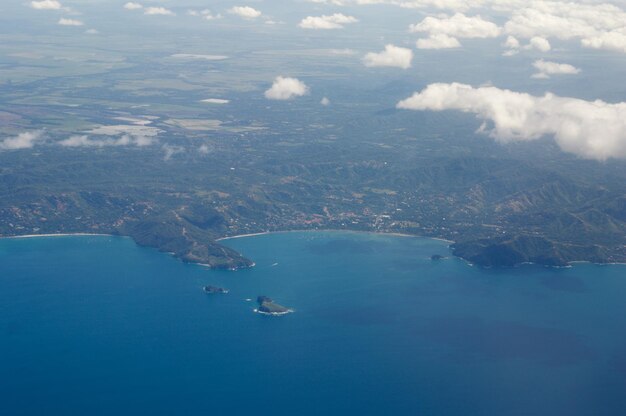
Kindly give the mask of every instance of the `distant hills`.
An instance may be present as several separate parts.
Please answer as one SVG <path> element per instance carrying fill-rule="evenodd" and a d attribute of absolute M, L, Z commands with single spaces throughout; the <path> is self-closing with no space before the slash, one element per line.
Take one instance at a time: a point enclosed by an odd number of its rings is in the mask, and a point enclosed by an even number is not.
<path fill-rule="evenodd" d="M 347 120 L 340 113 L 325 115 L 327 125 L 342 126 L 326 130 L 308 119 L 320 116 L 289 112 L 290 123 L 256 131 L 177 134 L 166 140 L 182 149 L 165 161 L 161 147 L 154 146 L 130 149 L 121 147 L 65 149 L 51 144 L 32 150 L 0 152 L 0 232 L 1 236 L 44 233 L 95 232 L 130 236 L 139 244 L 169 252 L 184 261 L 206 264 L 214 268 L 247 268 L 254 262 L 216 241 L 221 237 L 268 231 L 326 229 L 396 232 L 453 240 L 453 253 L 477 265 L 498 267 L 530 262 L 559 267 L 573 261 L 626 262 L 626 164 L 618 161 L 599 162 L 580 160 L 562 153 L 548 140 L 502 146 L 464 132 L 474 129 L 463 116 L 435 114 L 430 117 L 396 112 L 364 113 Z M 206 154 L 194 150 L 198 140 L 212 150 Z"/>

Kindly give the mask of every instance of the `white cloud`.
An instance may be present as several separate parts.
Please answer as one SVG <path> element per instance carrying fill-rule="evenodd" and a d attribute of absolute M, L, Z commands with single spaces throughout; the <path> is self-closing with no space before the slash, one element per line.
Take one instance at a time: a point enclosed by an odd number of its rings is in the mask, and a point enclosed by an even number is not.
<path fill-rule="evenodd" d="M 153 137 L 137 135 L 130 135 L 126 134 L 116 138 L 110 138 L 110 137 L 95 139 L 90 138 L 88 135 L 75 135 L 58 142 L 59 145 L 65 147 L 101 147 L 124 146 L 133 146 L 142 147 L 152 145 L 155 139 Z"/>
<path fill-rule="evenodd" d="M 190 10 L 189 9 L 188 14 L 192 16 L 198 16 L 203 18 L 207 20 L 211 20 L 220 19 L 223 17 L 219 14 L 215 15 L 211 10 L 207 9 L 202 9 L 204 10 Z"/>
<path fill-rule="evenodd" d="M 604 3 L 598 4 L 555 1 L 533 1 L 523 7 L 514 10 L 510 19 L 505 25 L 506 33 L 523 38 L 529 39 L 536 36 L 542 37 L 547 39 L 554 38 L 562 40 L 579 39 L 583 47 L 626 52 L 626 12 L 616 5 Z"/>
<path fill-rule="evenodd" d="M 142 147 L 152 145 L 155 141 L 154 137 L 148 136 L 129 136 L 132 140 L 131 139 L 131 144 L 133 144 L 138 147 Z"/>
<path fill-rule="evenodd" d="M 326 97 L 323 97 L 321 101 L 320 102 L 321 105 L 326 106 L 330 105 L 331 104 L 330 100 Z"/>
<path fill-rule="evenodd" d="M 83 26 L 84 24 L 82 21 L 73 19 L 65 18 L 61 18 L 58 22 L 59 25 L 68 26 Z"/>
<path fill-rule="evenodd" d="M 395 46 L 391 44 L 385 45 L 385 50 L 379 53 L 370 52 L 365 55 L 362 62 L 368 67 L 396 67 L 404 69 L 410 68 L 413 57 L 413 52 L 409 49 Z"/>
<path fill-rule="evenodd" d="M 443 34 L 432 35 L 427 38 L 418 39 L 415 46 L 419 49 L 448 49 L 461 47 L 461 43 L 456 38 Z"/>
<path fill-rule="evenodd" d="M 538 139 L 544 136 L 553 136 L 560 147 L 565 151 L 587 158 L 602 160 L 610 158 L 626 158 L 626 102 L 611 104 L 599 100 L 589 101 L 574 98 L 560 97 L 550 93 L 540 97 L 492 87 L 473 88 L 472 86 L 457 83 L 447 84 L 440 83 L 430 85 L 422 91 L 398 103 L 397 107 L 401 109 L 442 111 L 447 110 L 458 110 L 476 114 L 478 118 L 485 121 L 479 131 L 488 132 L 491 137 L 502 142 L 525 141 Z M 488 128 L 488 122 L 492 124 L 492 129 Z"/>
<path fill-rule="evenodd" d="M 446 35 L 450 37 L 463 38 L 492 38 L 497 37 L 501 34 L 501 30 L 497 25 L 478 16 L 469 17 L 461 13 L 457 13 L 450 17 L 426 17 L 421 23 L 410 25 L 409 29 L 412 33 L 425 32 L 431 35 Z"/>
<path fill-rule="evenodd" d="M 155 15 L 172 16 L 176 14 L 172 11 L 166 8 L 162 7 L 149 7 L 145 8 L 144 13 L 146 15 Z"/>
<path fill-rule="evenodd" d="M 464 11 L 474 8 L 486 6 L 491 0 L 308 0 L 314 3 L 332 4 L 337 6 L 358 5 L 368 5 L 385 4 L 397 6 L 404 8 L 412 8 L 417 9 L 434 8 L 443 10 Z M 500 0 L 492 0 L 496 3 L 503 2 Z"/>
<path fill-rule="evenodd" d="M 99 31 L 95 29 L 89 29 L 85 31 L 85 33 L 91 35 L 95 35 L 99 34 Z"/>
<path fill-rule="evenodd" d="M 506 40 L 502 45 L 505 48 L 507 48 L 507 50 L 503 52 L 503 56 L 513 56 L 520 52 L 519 51 L 521 47 L 521 45 L 518 39 L 514 37 L 509 35 Z"/>
<path fill-rule="evenodd" d="M 547 52 L 551 50 L 551 46 L 550 42 L 546 39 L 541 37 L 536 36 L 532 38 L 531 37 L 529 45 L 525 46 L 525 49 L 534 49 L 538 50 L 542 52 Z"/>
<path fill-rule="evenodd" d="M 78 147 L 97 146 L 96 141 L 91 141 L 87 135 L 75 135 L 66 139 L 59 141 L 58 144 L 65 147 Z"/>
<path fill-rule="evenodd" d="M 500 35 L 501 30 L 497 25 L 478 16 L 469 17 L 461 13 L 457 13 L 451 17 L 427 17 L 419 23 L 410 25 L 409 30 L 413 33 L 424 32 L 429 34 L 428 38 L 417 39 L 416 45 L 418 49 L 446 49 L 457 48 L 462 46 L 457 38 L 492 38 Z"/>
<path fill-rule="evenodd" d="M 197 60 L 218 61 L 228 59 L 229 57 L 225 55 L 216 55 L 198 54 L 194 54 L 180 53 L 178 54 L 174 54 L 170 56 L 171 58 L 189 60 Z"/>
<path fill-rule="evenodd" d="M 235 15 L 248 20 L 255 19 L 261 16 L 262 14 L 260 11 L 248 6 L 236 6 L 231 8 L 228 12 Z"/>
<path fill-rule="evenodd" d="M 342 29 L 346 23 L 347 24 L 358 22 L 358 19 L 352 16 L 347 16 L 340 13 L 336 13 L 332 15 L 324 15 L 315 17 L 313 16 L 309 16 L 305 18 L 299 23 L 299 27 L 307 29 Z"/>
<path fill-rule="evenodd" d="M 142 9 L 143 7 L 143 5 L 139 3 L 133 2 L 127 2 L 123 7 L 128 10 L 135 10 Z"/>
<path fill-rule="evenodd" d="M 278 76 L 275 80 L 271 88 L 264 92 L 265 98 L 272 100 L 288 100 L 296 97 L 305 95 L 309 92 L 309 88 L 301 81 L 295 78 Z"/>
<path fill-rule="evenodd" d="M 226 104 L 230 103 L 230 100 L 226 99 L 210 98 L 208 99 L 201 100 L 201 102 L 205 103 L 214 104 Z"/>
<path fill-rule="evenodd" d="M 211 152 L 211 148 L 206 144 L 203 144 L 198 148 L 198 152 L 205 155 Z"/>
<path fill-rule="evenodd" d="M 607 50 L 626 53 L 626 12 L 624 0 L 582 0 L 578 1 L 566 0 L 308 0 L 313 2 L 343 6 L 361 6 L 379 4 L 391 5 L 405 8 L 446 10 L 455 13 L 466 13 L 471 10 L 488 11 L 495 15 L 507 18 L 502 31 L 519 39 L 543 38 L 547 40 L 557 39 L 562 40 L 579 40 L 582 47 Z M 461 39 L 463 36 L 445 30 L 455 30 L 454 25 L 449 22 L 454 17 L 432 17 L 424 19 L 424 25 L 428 25 L 446 35 Z M 519 48 L 510 48 L 504 55 L 514 55 Z M 481 26 L 489 31 L 495 28 L 485 25 Z M 426 31 L 431 35 L 436 32 Z"/>
<path fill-rule="evenodd" d="M 539 71 L 531 77 L 539 79 L 545 79 L 550 77 L 550 75 L 566 75 L 577 74 L 581 72 L 579 69 L 569 64 L 564 64 L 548 61 L 542 60 L 538 60 L 533 63 L 533 66 Z"/>
<path fill-rule="evenodd" d="M 26 149 L 33 148 L 37 142 L 43 140 L 43 131 L 36 131 L 34 132 L 27 132 L 21 133 L 14 137 L 10 137 L 0 141 L 0 150 L 13 150 Z"/>
<path fill-rule="evenodd" d="M 509 35 L 506 40 L 502 45 L 504 47 L 508 49 L 502 54 L 505 56 L 512 56 L 517 54 L 521 50 L 537 50 L 545 53 L 551 51 L 551 44 L 547 39 L 537 36 L 531 38 L 528 44 L 522 45 L 518 39 L 514 37 Z"/>
<path fill-rule="evenodd" d="M 30 5 L 33 9 L 44 10 L 58 10 L 62 8 L 62 4 L 59 2 L 55 0 L 44 0 L 40 1 L 31 1 Z"/>
<path fill-rule="evenodd" d="M 519 49 L 521 46 L 519 40 L 514 37 L 509 35 L 506 40 L 503 44 L 504 47 L 511 49 Z"/>
<path fill-rule="evenodd" d="M 611 50 L 626 53 L 626 26 L 623 30 L 606 32 L 590 37 L 582 39 L 581 42 L 582 46 L 589 48 L 598 49 Z"/>
<path fill-rule="evenodd" d="M 161 147 L 165 154 L 164 157 L 164 161 L 169 161 L 173 156 L 177 154 L 184 153 L 185 151 L 184 147 L 165 144 Z"/>
<path fill-rule="evenodd" d="M 597 31 L 621 26 L 615 20 L 616 16 L 619 20 L 619 15 L 624 13 L 616 6 L 568 3 L 562 2 L 544 2 L 532 1 L 525 7 L 514 11 L 510 19 L 505 25 L 505 31 L 509 34 L 524 38 L 530 38 L 534 36 L 539 36 L 547 38 L 557 38 L 563 40 L 594 35 Z M 625 24 L 622 20 L 621 25 Z"/>

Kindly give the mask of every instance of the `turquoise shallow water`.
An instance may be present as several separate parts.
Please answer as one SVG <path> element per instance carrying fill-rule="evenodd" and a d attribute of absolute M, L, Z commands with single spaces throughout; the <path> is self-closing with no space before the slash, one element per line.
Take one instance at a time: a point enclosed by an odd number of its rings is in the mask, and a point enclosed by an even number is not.
<path fill-rule="evenodd" d="M 196 265 L 187 265 L 154 250 L 137 247 L 130 239 L 110 237 L 70 237 L 0 240 L 0 415 L 246 415 L 250 414 L 339 415 L 626 415 L 626 267 L 584 265 L 558 270 L 527 266 L 511 270 L 480 270 L 453 258 L 433 263 L 431 254 L 448 254 L 446 243 L 426 239 L 334 232 L 274 234 L 230 240 L 226 243 L 256 261 L 257 267 L 239 272 L 211 271 Z M 297 312 L 279 318 L 253 314 L 254 303 L 245 301 L 263 293 Z M 200 288 L 207 283 L 230 288 L 229 295 L 205 295 Z"/>

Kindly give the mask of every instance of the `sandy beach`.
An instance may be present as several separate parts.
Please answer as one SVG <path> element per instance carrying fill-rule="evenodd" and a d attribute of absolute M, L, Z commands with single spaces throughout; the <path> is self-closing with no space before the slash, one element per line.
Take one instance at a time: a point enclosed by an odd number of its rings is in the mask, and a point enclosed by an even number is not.
<path fill-rule="evenodd" d="M 269 234 L 272 232 L 261 232 L 259 233 L 255 233 L 245 234 L 233 236 L 224 237 L 216 239 L 215 241 L 219 241 L 233 239 L 248 237 L 263 235 Z"/>
<path fill-rule="evenodd" d="M 60 237 L 83 236 L 112 236 L 109 234 L 85 233 L 61 233 L 57 234 L 32 234 L 28 235 L 10 236 L 4 236 L 0 238 L 13 239 L 39 238 L 42 237 Z"/>
<path fill-rule="evenodd" d="M 357 230 L 333 229 L 307 229 L 305 230 L 292 230 L 264 232 L 244 234 L 219 238 L 215 241 L 220 241 L 232 239 L 249 237 L 272 234 L 300 232 L 340 232 L 357 233 L 381 235 L 400 237 L 425 238 L 436 240 L 452 244 L 454 241 L 441 238 L 407 234 L 394 232 L 359 231 Z"/>

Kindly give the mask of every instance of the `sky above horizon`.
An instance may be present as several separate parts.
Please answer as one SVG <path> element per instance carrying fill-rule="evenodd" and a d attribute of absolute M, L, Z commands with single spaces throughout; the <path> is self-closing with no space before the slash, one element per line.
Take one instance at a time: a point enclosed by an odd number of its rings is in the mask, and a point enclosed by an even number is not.
<path fill-rule="evenodd" d="M 581 158 L 601 161 L 626 158 L 626 87 L 623 81 L 626 68 L 626 1 L 417 0 L 201 1 L 78 1 L 42 0 L 38 1 L 13 1 L 0 6 L 2 46 L 0 53 L 0 86 L 35 81 L 49 76 L 31 68 L 65 60 L 84 70 L 95 62 L 102 66 L 95 72 L 118 69 L 151 56 L 194 65 L 224 63 L 234 66 L 220 97 L 209 97 L 203 102 L 214 105 L 229 105 L 228 89 L 250 92 L 270 103 L 293 102 L 313 97 L 320 107 L 330 107 L 343 97 L 330 95 L 331 88 L 322 86 L 324 82 L 346 83 L 364 89 L 401 83 L 413 88 L 394 92 L 392 103 L 387 95 L 381 95 L 379 103 L 405 111 L 458 111 L 474 115 L 482 123 L 477 133 L 504 143 L 552 138 L 563 151 Z M 91 137 L 93 132 L 79 131 L 57 143 L 67 147 L 148 146 L 159 132 L 149 130 L 147 121 L 141 130 L 123 131 L 109 138 Z M 36 128 L 22 131 L 0 131 L 0 151 L 31 149 L 44 140 L 46 134 Z M 377 97 L 367 96 L 375 106 Z"/>

